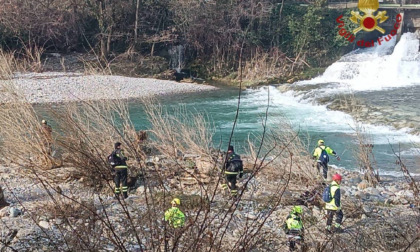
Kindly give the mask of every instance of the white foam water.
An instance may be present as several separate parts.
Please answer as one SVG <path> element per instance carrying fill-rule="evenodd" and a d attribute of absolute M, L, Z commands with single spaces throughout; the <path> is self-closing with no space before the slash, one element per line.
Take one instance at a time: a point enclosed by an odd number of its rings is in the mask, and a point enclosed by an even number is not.
<path fill-rule="evenodd" d="M 263 87 L 253 90 L 247 90 L 242 98 L 242 102 L 241 109 L 247 110 L 246 114 L 261 114 L 265 112 L 269 96 L 270 102 L 269 114 L 279 113 L 290 121 L 293 126 L 302 128 L 309 131 L 330 133 L 334 132 L 350 134 L 355 134 L 355 120 L 349 115 L 340 111 L 328 110 L 326 106 L 314 104 L 295 95 L 294 91 L 281 92 L 276 88 L 271 86 L 269 87 Z M 379 126 L 365 123 L 360 126 L 374 138 L 375 143 L 379 144 L 398 143 L 420 143 L 420 136 L 415 136 L 408 134 L 409 129 L 403 129 L 397 130 L 388 126 Z M 232 104 L 236 101 L 231 100 Z M 260 122 L 255 123 L 260 124 Z"/>
<path fill-rule="evenodd" d="M 334 88 L 329 87 L 324 93 L 327 94 L 339 92 L 357 91 L 380 90 L 390 88 L 395 88 L 414 85 L 420 85 L 420 66 L 419 35 L 412 33 L 404 33 L 395 48 L 395 38 L 391 41 L 385 43 L 381 45 L 377 45 L 373 48 L 359 49 L 344 56 L 338 61 L 329 66 L 321 76 L 308 81 L 297 82 L 297 85 L 310 85 L 326 83 L 334 83 Z M 393 49 L 393 53 L 389 54 Z"/>

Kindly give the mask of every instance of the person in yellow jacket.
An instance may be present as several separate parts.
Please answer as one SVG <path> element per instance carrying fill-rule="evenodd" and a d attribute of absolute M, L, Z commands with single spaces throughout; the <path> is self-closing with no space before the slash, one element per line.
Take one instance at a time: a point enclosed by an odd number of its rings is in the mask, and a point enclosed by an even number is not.
<path fill-rule="evenodd" d="M 341 175 L 337 174 L 335 174 L 332 178 L 333 181 L 330 185 L 330 191 L 332 200 L 330 202 L 326 202 L 325 208 L 327 212 L 327 222 L 326 231 L 327 233 L 331 233 L 332 231 L 338 232 L 342 232 L 341 224 L 343 219 L 343 213 L 341 209 L 341 197 L 340 186 L 342 179 Z M 333 221 L 333 219 L 334 215 L 336 215 L 335 225 L 334 226 L 334 231 L 331 226 Z"/>
<path fill-rule="evenodd" d="M 303 244 L 304 240 L 304 228 L 302 220 L 302 215 L 303 211 L 301 206 L 294 206 L 291 212 L 287 217 L 283 227 L 288 237 L 289 251 L 293 251 L 295 250 L 296 242 L 301 243 Z M 295 238 L 298 237 L 298 239 Z"/>
<path fill-rule="evenodd" d="M 319 172 L 321 172 L 321 168 L 322 166 L 324 180 L 325 179 L 327 179 L 328 172 L 328 168 L 329 156 L 328 154 L 333 155 L 337 158 L 338 161 L 340 161 L 340 157 L 338 156 L 334 150 L 327 146 L 325 146 L 324 140 L 318 140 L 318 145 L 315 149 L 313 153 L 313 158 L 317 160 L 317 168 Z"/>
<path fill-rule="evenodd" d="M 184 226 L 185 222 L 185 217 L 184 213 L 177 207 L 179 206 L 181 202 L 179 198 L 174 198 L 171 202 L 172 207 L 165 212 L 164 217 L 165 221 L 168 221 L 169 225 L 174 228 L 180 228 Z"/>

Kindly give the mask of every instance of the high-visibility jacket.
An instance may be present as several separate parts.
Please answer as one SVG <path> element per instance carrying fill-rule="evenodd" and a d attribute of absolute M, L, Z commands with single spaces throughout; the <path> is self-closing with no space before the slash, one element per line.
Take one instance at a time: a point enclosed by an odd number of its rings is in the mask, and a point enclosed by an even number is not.
<path fill-rule="evenodd" d="M 287 230 L 299 230 L 299 231 L 303 228 L 303 224 L 300 217 L 292 213 L 287 217 L 286 222 Z"/>
<path fill-rule="evenodd" d="M 121 164 L 118 165 L 114 167 L 115 169 L 128 168 L 126 162 L 128 159 L 129 158 L 124 155 L 124 151 L 120 149 L 116 149 L 115 151 L 115 155 L 119 158 L 121 159 Z"/>
<path fill-rule="evenodd" d="M 165 221 L 168 221 L 171 226 L 175 228 L 179 228 L 184 226 L 185 220 L 185 216 L 183 212 L 177 207 L 172 207 L 166 211 L 165 214 Z"/>
<path fill-rule="evenodd" d="M 333 210 L 336 211 L 341 209 L 341 200 L 340 185 L 335 181 L 333 181 L 330 186 L 331 195 L 333 199 L 332 200 L 331 202 L 326 203 L 325 208 L 325 209 L 329 210 Z"/>
<path fill-rule="evenodd" d="M 314 159 L 315 159 L 319 160 L 323 149 L 324 150 L 328 153 L 327 154 L 337 155 L 336 154 L 336 152 L 334 150 L 327 146 L 322 145 L 317 147 L 316 147 L 313 154 Z"/>

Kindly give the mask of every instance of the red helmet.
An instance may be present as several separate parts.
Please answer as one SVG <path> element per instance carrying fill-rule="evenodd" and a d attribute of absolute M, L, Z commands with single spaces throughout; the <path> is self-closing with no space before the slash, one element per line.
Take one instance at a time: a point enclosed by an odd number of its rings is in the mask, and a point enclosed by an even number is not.
<path fill-rule="evenodd" d="M 342 180 L 342 176 L 339 174 L 337 173 L 333 175 L 332 180 L 335 181 L 341 181 Z"/>

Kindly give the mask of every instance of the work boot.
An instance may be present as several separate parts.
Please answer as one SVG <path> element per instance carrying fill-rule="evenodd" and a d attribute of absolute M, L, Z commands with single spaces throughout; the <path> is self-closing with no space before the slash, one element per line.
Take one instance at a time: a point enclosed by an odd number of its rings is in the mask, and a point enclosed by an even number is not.
<path fill-rule="evenodd" d="M 344 231 L 340 224 L 335 224 L 334 227 L 334 231 L 333 229 L 334 233 L 343 233 Z"/>
<path fill-rule="evenodd" d="M 331 225 L 327 225 L 325 229 L 325 233 L 328 234 L 332 234 L 331 227 Z"/>
<path fill-rule="evenodd" d="M 126 192 L 123 193 L 124 199 L 128 198 L 128 193 Z"/>

